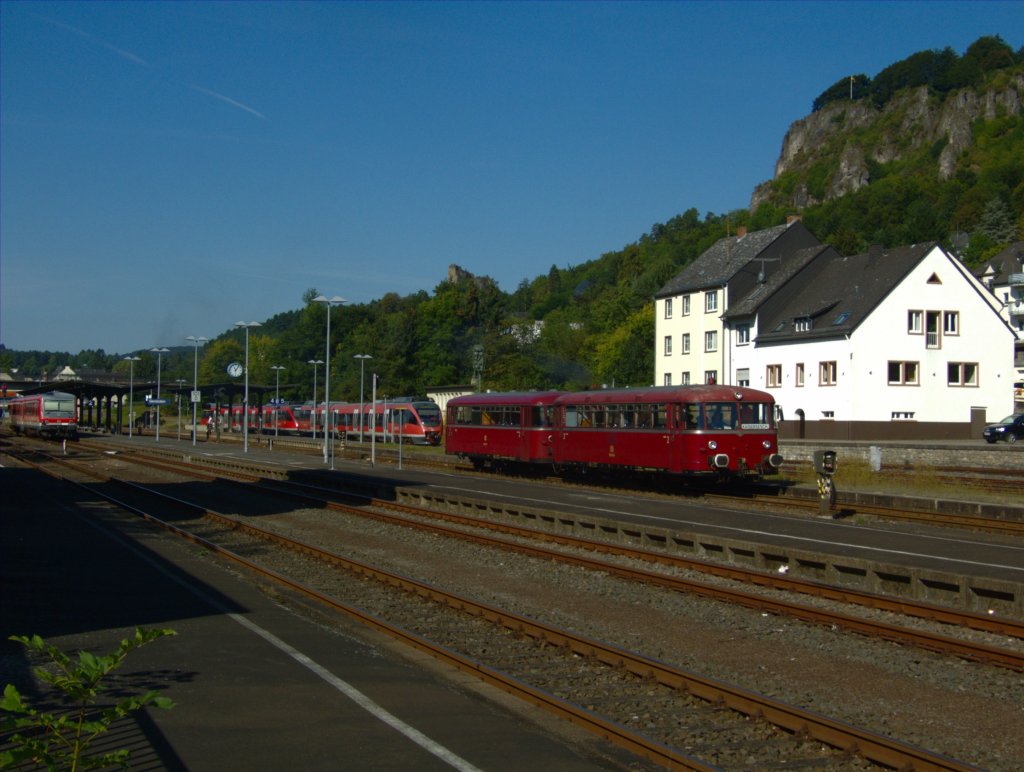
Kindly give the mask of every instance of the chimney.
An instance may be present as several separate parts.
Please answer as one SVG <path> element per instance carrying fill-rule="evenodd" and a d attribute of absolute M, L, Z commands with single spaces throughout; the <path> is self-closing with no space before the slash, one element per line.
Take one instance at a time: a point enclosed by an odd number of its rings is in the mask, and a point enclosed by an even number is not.
<path fill-rule="evenodd" d="M 802 215 L 788 215 L 786 221 L 786 225 L 789 226 L 798 221 L 802 221 Z"/>
<path fill-rule="evenodd" d="M 741 239 L 747 235 L 747 226 L 737 226 L 736 235 L 737 240 Z"/>
<path fill-rule="evenodd" d="M 875 263 L 882 257 L 884 249 L 883 245 L 879 244 L 871 244 L 869 248 L 868 257 L 868 261 L 869 265 Z"/>

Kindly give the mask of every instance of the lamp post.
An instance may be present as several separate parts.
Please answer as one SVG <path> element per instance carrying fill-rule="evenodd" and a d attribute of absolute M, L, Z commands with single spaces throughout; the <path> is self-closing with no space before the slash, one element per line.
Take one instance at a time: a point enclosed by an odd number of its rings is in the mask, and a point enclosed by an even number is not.
<path fill-rule="evenodd" d="M 198 336 L 186 336 L 185 339 L 193 343 L 194 347 L 194 369 L 193 392 L 191 396 L 192 408 L 192 443 L 195 448 L 197 433 L 197 416 L 198 404 L 201 400 L 201 396 L 198 392 L 198 348 L 201 342 L 209 341 L 206 337 Z"/>
<path fill-rule="evenodd" d="M 239 321 L 234 325 L 245 329 L 245 348 L 244 369 L 245 375 L 242 417 L 243 421 L 243 452 L 248 453 L 249 401 L 249 328 L 263 326 L 257 321 L 249 322 Z"/>
<path fill-rule="evenodd" d="M 317 366 L 323 364 L 323 360 L 311 359 L 306 363 L 313 365 L 314 373 L 313 396 L 313 405 L 311 413 L 311 425 L 313 438 L 315 443 L 316 428 L 315 425 L 315 414 L 317 398 Z"/>
<path fill-rule="evenodd" d="M 182 387 L 187 381 L 181 378 L 174 380 L 178 387 L 176 394 L 176 404 L 178 416 L 178 434 L 177 438 L 180 443 L 181 427 L 181 418 L 180 399 Z"/>
<path fill-rule="evenodd" d="M 329 381 L 330 373 L 330 332 L 331 310 L 332 306 L 339 305 L 347 301 L 343 298 L 336 296 L 328 298 L 322 294 L 313 299 L 313 302 L 324 303 L 327 309 L 326 332 L 325 387 L 325 428 L 324 463 L 328 463 L 328 444 L 333 451 L 333 436 L 331 432 L 330 401 Z M 333 468 L 333 455 L 332 457 L 332 470 Z"/>
<path fill-rule="evenodd" d="M 278 437 L 279 433 L 279 408 L 280 404 L 279 393 L 279 385 L 280 371 L 287 369 L 283 366 L 272 366 L 271 369 L 275 371 L 276 377 L 275 393 L 274 428 L 275 437 Z"/>
<path fill-rule="evenodd" d="M 166 353 L 170 350 L 165 347 L 155 347 L 149 350 L 157 354 L 158 358 L 157 396 L 156 397 L 156 426 L 155 441 L 159 443 L 160 433 L 160 388 L 161 366 L 161 361 L 162 353 Z"/>
<path fill-rule="evenodd" d="M 129 438 L 131 441 L 133 434 L 133 419 L 134 415 L 133 406 L 133 369 L 135 361 L 140 361 L 140 357 L 136 356 L 127 356 L 122 358 L 130 363 L 130 387 L 129 410 Z"/>
<path fill-rule="evenodd" d="M 353 358 L 360 360 L 360 406 L 359 429 L 359 435 L 360 443 L 363 443 L 363 426 L 364 398 L 363 394 L 364 378 L 364 370 L 365 360 L 374 358 L 370 355 L 366 354 L 356 354 Z"/>

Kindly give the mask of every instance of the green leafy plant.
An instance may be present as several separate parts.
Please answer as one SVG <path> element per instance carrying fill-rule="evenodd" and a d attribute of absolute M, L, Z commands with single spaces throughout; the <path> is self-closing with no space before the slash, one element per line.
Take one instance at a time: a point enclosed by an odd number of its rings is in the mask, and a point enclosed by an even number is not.
<path fill-rule="evenodd" d="M 45 712 L 28 705 L 13 684 L 6 684 L 1 702 L 0 731 L 10 735 L 4 738 L 5 750 L 0 750 L 0 769 L 29 761 L 48 769 L 90 769 L 114 766 L 127 767 L 129 751 L 122 749 L 89 756 L 88 751 L 93 742 L 106 733 L 114 722 L 148 705 L 169 710 L 175 704 L 152 689 L 141 696 L 126 697 L 112 706 L 100 709 L 95 706 L 105 689 L 101 682 L 124 661 L 129 653 L 161 637 L 176 634 L 172 629 L 136 629 L 133 638 L 123 640 L 114 652 L 106 656 L 97 656 L 87 652 L 79 652 L 76 661 L 56 647 L 48 644 L 39 636 L 11 636 L 10 640 L 18 641 L 29 649 L 48 658 L 50 667 L 37 667 L 33 671 L 37 678 L 62 694 L 63 708 L 58 712 Z"/>

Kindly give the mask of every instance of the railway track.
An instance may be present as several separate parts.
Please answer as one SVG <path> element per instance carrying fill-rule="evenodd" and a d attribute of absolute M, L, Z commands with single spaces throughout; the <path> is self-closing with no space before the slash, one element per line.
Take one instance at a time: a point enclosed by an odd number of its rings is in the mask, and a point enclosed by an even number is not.
<path fill-rule="evenodd" d="M 585 727 L 669 768 L 742 768 L 780 763 L 868 768 L 871 764 L 903 769 L 964 769 L 967 765 L 690 672 L 665 665 L 642 655 L 484 604 L 341 556 L 329 551 L 208 510 L 205 506 L 162 498 L 162 502 L 203 514 L 206 525 L 184 529 L 134 506 L 135 512 L 235 562 L 361 620 Z M 374 577 L 376 591 L 387 595 L 388 616 L 415 621 L 404 623 L 386 622 L 336 598 L 355 590 L 339 586 L 336 571 L 327 579 L 304 562 L 345 567 L 346 584 L 353 576 Z M 629 728 L 639 703 L 649 715 L 670 717 L 669 726 L 645 726 L 642 733 Z M 303 556 L 299 567 L 281 551 L 255 547 L 252 540 L 286 546 L 289 554 Z M 549 685 L 566 683 L 565 667 L 573 669 L 571 694 L 562 697 Z M 603 705 L 630 706 L 625 714 L 602 715 Z M 457 650 L 467 642 L 488 653 L 486 660 L 474 652 Z M 134 495 L 150 498 L 154 492 L 133 484 Z M 73 475 L 103 476 L 95 470 L 78 468 Z M 258 562 L 245 555 L 256 552 L 263 556 Z M 424 603 L 433 609 L 425 618 Z"/>
<path fill-rule="evenodd" d="M 1021 671 L 1024 667 L 1020 655 L 1001 646 L 966 640 L 934 631 L 917 629 L 899 620 L 915 619 L 937 624 L 949 631 L 975 630 L 1002 639 L 1024 640 L 1024 623 L 1000 615 L 978 613 L 899 597 L 894 597 L 728 564 L 724 564 L 607 541 L 555 533 L 386 500 L 346 491 L 344 501 L 358 500 L 358 506 L 338 501 L 338 492 L 329 488 L 292 483 L 251 463 L 242 468 L 225 468 L 201 457 L 184 461 L 144 452 L 118 455 L 122 460 L 183 475 L 257 483 L 283 494 L 348 513 L 472 541 L 495 548 L 601 571 L 632 581 L 716 599 L 771 614 L 780 614 L 809 622 Z M 589 557 L 595 554 L 659 567 L 656 573 Z M 895 616 L 896 623 L 849 612 L 850 606 Z M 827 605 L 808 605 L 792 600 L 793 596 L 812 598 Z M 497 533 L 517 541 L 472 534 Z M 682 572 L 694 573 L 697 578 L 679 577 Z"/>

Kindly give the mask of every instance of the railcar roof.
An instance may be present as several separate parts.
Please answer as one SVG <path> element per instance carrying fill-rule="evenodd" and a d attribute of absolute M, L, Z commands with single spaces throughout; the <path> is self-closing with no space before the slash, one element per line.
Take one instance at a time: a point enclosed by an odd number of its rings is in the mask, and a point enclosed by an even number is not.
<path fill-rule="evenodd" d="M 476 405 L 485 406 L 514 405 L 545 405 L 552 404 L 556 398 L 562 396 L 565 392 L 555 391 L 533 392 L 490 392 L 460 396 L 448 400 L 447 405 L 452 406 Z"/>
<path fill-rule="evenodd" d="M 613 389 L 566 393 L 557 400 L 557 404 L 624 403 L 641 402 L 646 403 L 679 402 L 732 401 L 739 399 L 769 401 L 773 399 L 768 393 L 747 387 L 711 384 L 686 386 L 671 386 L 625 389 Z"/>

